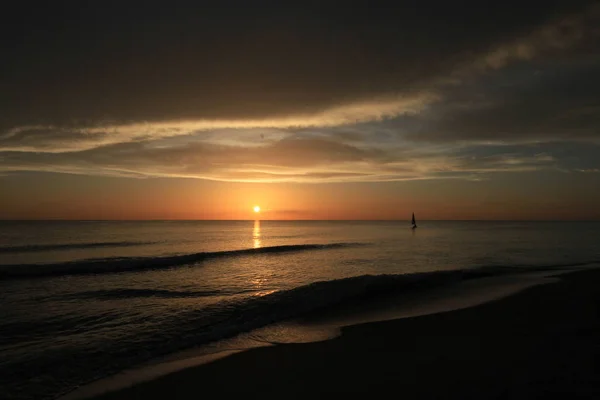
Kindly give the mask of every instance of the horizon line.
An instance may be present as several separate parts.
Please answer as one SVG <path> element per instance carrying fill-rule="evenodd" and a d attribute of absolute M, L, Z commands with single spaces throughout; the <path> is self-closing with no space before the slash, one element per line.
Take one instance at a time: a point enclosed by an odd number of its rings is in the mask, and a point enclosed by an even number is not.
<path fill-rule="evenodd" d="M 248 222 L 261 221 L 284 222 L 406 222 L 410 222 L 411 218 L 404 219 L 262 219 L 258 218 L 246 219 L 161 219 L 83 219 L 47 218 L 41 219 L 0 219 L 0 222 Z M 600 222 L 600 218 L 594 218 L 590 219 L 419 219 L 419 221 L 440 222 Z"/>

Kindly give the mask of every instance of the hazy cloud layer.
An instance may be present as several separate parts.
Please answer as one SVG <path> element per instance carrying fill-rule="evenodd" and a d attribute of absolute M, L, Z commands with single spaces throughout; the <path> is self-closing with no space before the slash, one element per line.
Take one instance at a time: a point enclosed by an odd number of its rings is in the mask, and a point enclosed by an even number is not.
<path fill-rule="evenodd" d="M 0 156 L 3 171 L 35 171 L 66 172 L 82 174 L 138 177 L 155 176 L 188 177 L 218 180 L 247 181 L 285 181 L 308 182 L 333 181 L 385 181 L 442 178 L 482 179 L 484 174 L 494 172 L 511 172 L 540 170 L 589 171 L 598 168 L 598 162 L 592 156 L 600 147 L 591 148 L 587 145 L 588 157 L 577 162 L 564 164 L 563 159 L 568 161 L 571 153 L 560 146 L 561 152 L 549 145 L 507 146 L 428 147 L 401 145 L 389 146 L 385 149 L 345 143 L 333 138 L 322 138 L 303 135 L 270 141 L 266 140 L 264 144 L 250 147 L 230 146 L 197 142 L 174 143 L 169 146 L 157 146 L 152 142 L 137 142 L 111 145 L 89 150 L 65 153 L 2 152 Z M 580 150 L 576 144 L 572 144 L 574 152 Z"/>
<path fill-rule="evenodd" d="M 19 171 L 46 171 L 139 177 L 168 176 L 247 181 L 375 181 L 442 178 L 480 179 L 486 173 L 504 171 L 554 170 L 596 172 L 600 167 L 588 153 L 598 150 L 600 105 L 599 6 L 594 2 L 482 2 L 356 3 L 342 7 L 310 2 L 285 6 L 269 1 L 253 4 L 230 2 L 211 6 L 189 5 L 167 9 L 106 4 L 99 8 L 56 3 L 29 10 L 16 10 L 1 22 L 5 61 L 0 68 L 0 173 Z M 563 151 L 552 145 L 558 142 L 570 143 Z"/>

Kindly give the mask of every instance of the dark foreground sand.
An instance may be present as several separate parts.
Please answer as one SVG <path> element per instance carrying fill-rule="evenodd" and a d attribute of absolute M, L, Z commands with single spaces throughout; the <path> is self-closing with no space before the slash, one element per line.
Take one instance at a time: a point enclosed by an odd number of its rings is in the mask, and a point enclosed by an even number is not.
<path fill-rule="evenodd" d="M 282 345 L 251 350 L 233 355 L 209 364 L 184 370 L 126 389 L 101 396 L 96 399 L 159 399 L 246 398 L 336 398 L 350 395 L 412 399 L 416 398 L 439 399 L 530 399 L 551 398 L 562 399 L 591 398 L 600 399 L 600 269 L 563 275 L 559 282 L 531 288 L 510 297 L 467 309 L 418 317 L 347 327 L 340 338 L 318 343 Z"/>

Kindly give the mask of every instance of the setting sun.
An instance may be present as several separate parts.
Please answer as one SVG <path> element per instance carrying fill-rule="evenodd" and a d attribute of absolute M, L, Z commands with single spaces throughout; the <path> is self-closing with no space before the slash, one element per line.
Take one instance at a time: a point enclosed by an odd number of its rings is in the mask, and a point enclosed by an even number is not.
<path fill-rule="evenodd" d="M 261 209 L 260 206 L 256 205 L 258 206 L 254 206 L 253 209 L 253 210 L 255 213 L 259 213 Z"/>

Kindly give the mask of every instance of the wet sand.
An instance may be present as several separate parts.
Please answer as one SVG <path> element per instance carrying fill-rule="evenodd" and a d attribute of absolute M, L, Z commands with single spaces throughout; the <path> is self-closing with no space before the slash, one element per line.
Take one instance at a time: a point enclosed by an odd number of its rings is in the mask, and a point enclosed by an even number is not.
<path fill-rule="evenodd" d="M 511 296 L 469 308 L 422 316 L 344 327 L 340 337 L 325 342 L 280 345 L 241 352 L 208 364 L 190 368 L 124 389 L 96 397 L 96 399 L 193 399 L 216 396 L 223 398 L 238 396 L 254 398 L 321 398 L 336 396 L 371 395 L 415 399 L 527 399 L 600 398 L 600 269 L 564 274 L 555 282 L 530 288 Z"/>

